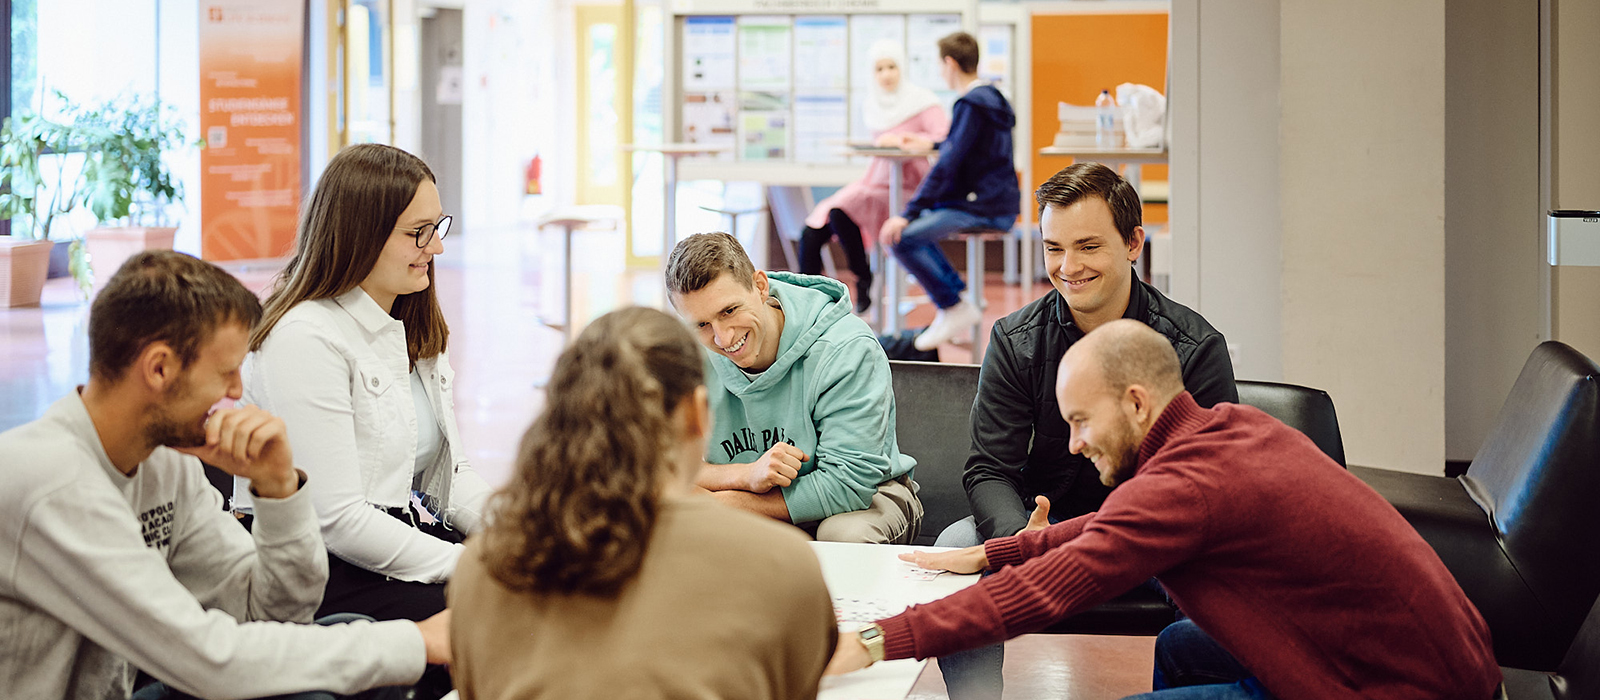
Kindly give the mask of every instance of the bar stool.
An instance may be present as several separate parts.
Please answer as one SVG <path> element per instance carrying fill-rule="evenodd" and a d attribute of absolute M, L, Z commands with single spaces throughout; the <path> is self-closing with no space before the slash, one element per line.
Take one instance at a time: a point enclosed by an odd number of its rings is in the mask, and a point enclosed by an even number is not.
<path fill-rule="evenodd" d="M 965 238 L 967 258 L 968 289 L 971 303 L 982 312 L 986 311 L 988 306 L 985 294 L 985 244 L 990 241 L 1016 241 L 1013 230 L 1002 230 L 986 227 L 976 227 L 958 230 L 956 234 Z M 983 331 L 984 322 L 981 313 L 979 319 L 973 324 L 971 350 L 974 364 L 981 364 L 986 345 L 987 339 Z"/>
<path fill-rule="evenodd" d="M 575 231 L 586 229 L 615 229 L 623 214 L 618 207 L 601 205 L 597 206 L 575 206 L 558 209 L 548 214 L 536 223 L 536 228 L 557 227 L 562 230 L 563 292 L 564 313 L 559 324 L 546 319 L 540 319 L 544 325 L 562 330 L 565 341 L 570 341 L 574 330 L 573 307 L 572 242 Z"/>

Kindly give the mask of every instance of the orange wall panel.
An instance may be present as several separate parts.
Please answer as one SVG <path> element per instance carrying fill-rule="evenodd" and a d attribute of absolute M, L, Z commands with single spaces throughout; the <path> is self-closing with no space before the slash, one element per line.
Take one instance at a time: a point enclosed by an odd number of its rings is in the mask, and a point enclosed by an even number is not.
<path fill-rule="evenodd" d="M 1032 17 L 1032 141 L 1036 149 L 1051 145 L 1059 128 L 1057 102 L 1091 106 L 1102 89 L 1114 90 L 1118 84 L 1129 82 L 1148 85 L 1166 93 L 1168 15 L 1164 13 L 1088 14 L 1036 15 Z M 1037 150 L 1031 156 L 1035 180 L 1030 189 L 1072 162 L 1067 157 L 1038 155 Z M 1167 166 L 1145 166 L 1141 174 L 1147 180 L 1166 180 Z M 1146 222 L 1157 223 L 1166 222 L 1165 206 L 1146 206 Z"/>
<path fill-rule="evenodd" d="M 208 0 L 200 6 L 199 55 L 201 112 L 200 125 L 208 146 L 201 151 L 201 256 L 210 261 L 279 257 L 292 252 L 301 193 L 300 105 L 304 15 L 303 5 L 275 0 Z"/>

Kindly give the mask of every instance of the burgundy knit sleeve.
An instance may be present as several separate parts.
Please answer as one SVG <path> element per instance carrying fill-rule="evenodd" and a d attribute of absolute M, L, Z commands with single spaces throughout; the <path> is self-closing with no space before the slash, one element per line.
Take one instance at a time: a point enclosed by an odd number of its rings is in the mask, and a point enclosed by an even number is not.
<path fill-rule="evenodd" d="M 1168 473 L 1143 475 L 1124 484 L 1108 498 L 1101 511 L 1037 531 L 992 540 L 984 546 L 992 568 L 1016 564 L 950 596 L 926 605 L 914 606 L 899 615 L 879 622 L 885 628 L 886 658 L 928 658 L 974 648 L 1037 631 L 1062 618 L 1096 605 L 1193 556 L 1204 543 L 1210 508 L 1191 480 Z"/>
<path fill-rule="evenodd" d="M 984 546 L 989 570 L 997 570 L 1005 566 L 1017 564 L 1041 555 L 1079 536 L 1095 514 L 1091 513 L 1054 524 L 1040 530 L 1020 532 L 1013 536 L 988 540 Z"/>

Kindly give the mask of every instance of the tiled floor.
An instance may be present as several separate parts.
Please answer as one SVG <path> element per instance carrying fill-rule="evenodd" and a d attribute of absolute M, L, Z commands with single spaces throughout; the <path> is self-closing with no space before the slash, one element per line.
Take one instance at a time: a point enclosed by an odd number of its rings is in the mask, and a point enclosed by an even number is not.
<path fill-rule="evenodd" d="M 565 336 L 540 322 L 542 317 L 561 320 L 560 233 L 525 230 L 478 230 L 446 241 L 447 253 L 437 259 L 436 279 L 445 313 L 451 324 L 450 355 L 457 374 L 456 399 L 459 427 L 473 464 L 492 484 L 507 479 L 519 439 L 543 401 L 540 385 L 560 350 Z M 52 402 L 87 377 L 86 303 L 78 299 L 68 279 L 50 281 L 40 308 L 0 310 L 0 431 L 36 418 Z M 1008 644 L 1007 698 L 1110 699 L 1148 690 L 1153 637 L 1037 636 L 1022 637 Z M 616 232 L 579 232 L 575 238 L 574 316 L 583 321 L 628 303 L 662 305 L 661 276 L 655 271 L 628 271 L 622 266 L 622 237 Z M 1002 285 L 998 275 L 991 275 L 987 287 L 989 322 L 1026 303 L 1018 287 Z M 253 290 L 268 288 L 277 266 L 260 262 L 226 265 Z M 910 696 L 922 700 L 946 697 L 938 669 L 931 664 Z M 933 308 L 924 306 L 908 314 L 907 327 L 923 326 L 932 319 Z M 964 348 L 941 348 L 943 361 L 968 362 L 972 354 Z M 1034 297 L 1049 289 L 1035 284 Z"/>

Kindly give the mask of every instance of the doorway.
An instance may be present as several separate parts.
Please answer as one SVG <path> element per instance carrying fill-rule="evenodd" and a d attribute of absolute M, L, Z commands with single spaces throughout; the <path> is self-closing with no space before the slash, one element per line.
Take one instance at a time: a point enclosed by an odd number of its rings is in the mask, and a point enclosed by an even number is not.
<path fill-rule="evenodd" d="M 435 173 L 444 212 L 454 216 L 457 226 L 462 225 L 463 143 L 462 104 L 465 90 L 463 67 L 463 11 L 456 9 L 438 8 L 420 18 L 420 155 Z"/>

